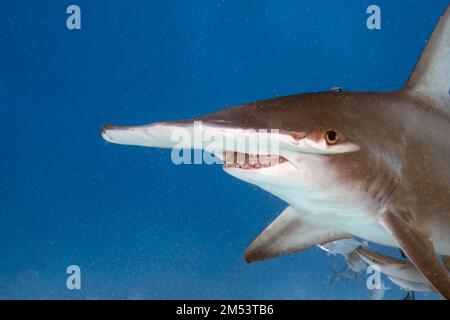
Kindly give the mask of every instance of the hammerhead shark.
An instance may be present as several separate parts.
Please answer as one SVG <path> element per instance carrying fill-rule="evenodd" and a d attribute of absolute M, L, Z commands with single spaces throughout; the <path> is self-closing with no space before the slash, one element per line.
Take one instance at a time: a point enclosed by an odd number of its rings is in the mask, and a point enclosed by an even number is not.
<path fill-rule="evenodd" d="M 401 248 L 433 289 L 450 299 L 450 276 L 438 255 L 450 255 L 450 9 L 449 6 L 435 28 L 404 87 L 393 92 L 348 92 L 340 90 L 325 92 L 300 94 L 250 103 L 224 109 L 189 120 L 162 122 L 137 126 L 121 126 L 107 125 L 102 128 L 101 135 L 107 141 L 119 144 L 166 148 L 189 148 L 209 151 L 223 161 L 224 171 L 237 178 L 260 187 L 290 204 L 247 248 L 244 255 L 248 263 L 304 250 L 312 246 L 355 236 L 379 244 Z M 252 138 L 258 132 L 265 130 L 270 139 L 260 139 L 252 147 L 224 146 L 213 149 L 204 146 L 205 135 L 199 140 L 176 140 L 180 131 L 195 135 L 195 130 L 225 139 Z M 200 130 L 195 128 L 201 122 Z"/>

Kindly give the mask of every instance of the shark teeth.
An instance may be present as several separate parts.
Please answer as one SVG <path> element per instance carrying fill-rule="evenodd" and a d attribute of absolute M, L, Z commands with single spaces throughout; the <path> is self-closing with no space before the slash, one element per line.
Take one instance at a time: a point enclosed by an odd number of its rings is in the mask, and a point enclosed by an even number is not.
<path fill-rule="evenodd" d="M 252 154 L 242 153 L 231 151 L 224 151 L 223 154 L 223 164 L 224 168 L 228 168 L 251 169 L 260 169 L 270 167 L 288 161 L 287 159 L 281 156 L 275 155 L 256 155 Z"/>

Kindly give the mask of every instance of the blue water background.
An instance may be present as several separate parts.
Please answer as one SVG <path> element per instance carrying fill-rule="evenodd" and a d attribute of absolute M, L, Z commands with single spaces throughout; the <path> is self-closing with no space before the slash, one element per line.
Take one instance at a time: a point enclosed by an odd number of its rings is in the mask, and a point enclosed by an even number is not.
<path fill-rule="evenodd" d="M 286 206 L 282 201 L 256 187 L 225 175 L 219 165 L 174 165 L 170 159 L 170 151 L 108 144 L 98 134 L 104 123 L 142 124 L 160 120 L 188 118 L 240 103 L 284 95 L 342 87 L 346 90 L 388 91 L 401 88 L 417 60 L 428 36 L 448 4 L 446 0 L 420 1 L 279 1 L 257 0 L 235 1 L 95 1 L 91 0 L 57 1 L 15 1 L 0 2 L 0 298 L 124 298 L 128 299 L 157 298 L 368 299 L 364 273 L 358 280 L 340 279 L 329 285 L 330 268 L 344 269 L 343 258 L 330 256 L 316 248 L 294 255 L 248 265 L 243 260 L 244 247 Z M 66 9 L 69 4 L 79 4 L 82 12 L 82 30 L 72 32 L 66 28 Z M 82 291 L 66 289 L 66 267 L 72 264 L 80 265 L 82 273 Z M 366 8 L 371 4 L 378 4 L 382 11 L 382 30 L 368 30 Z M 406 294 L 385 279 L 387 299 L 401 299 Z M 382 248 L 382 252 L 398 256 L 397 250 Z M 419 294 L 419 298 L 440 298 L 432 294 Z"/>

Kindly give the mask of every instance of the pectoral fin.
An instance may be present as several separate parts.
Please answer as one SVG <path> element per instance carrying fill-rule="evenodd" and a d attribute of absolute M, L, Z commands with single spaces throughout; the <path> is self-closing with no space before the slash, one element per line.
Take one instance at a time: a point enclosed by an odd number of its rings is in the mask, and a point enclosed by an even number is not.
<path fill-rule="evenodd" d="M 257 237 L 246 249 L 244 254 L 246 262 L 253 262 L 293 253 L 304 250 L 314 245 L 321 244 L 332 241 L 351 237 L 353 236 L 342 231 L 324 228 L 319 226 L 307 219 L 300 213 L 292 207 L 288 207 L 263 231 Z"/>
<path fill-rule="evenodd" d="M 432 241 L 425 235 L 416 229 L 411 223 L 401 216 L 394 213 L 386 213 L 380 220 L 381 224 L 387 229 L 400 246 L 417 268 L 429 282 L 434 289 L 442 294 L 446 299 L 450 299 L 450 277 L 448 272 L 440 260 L 438 255 L 435 250 Z"/>

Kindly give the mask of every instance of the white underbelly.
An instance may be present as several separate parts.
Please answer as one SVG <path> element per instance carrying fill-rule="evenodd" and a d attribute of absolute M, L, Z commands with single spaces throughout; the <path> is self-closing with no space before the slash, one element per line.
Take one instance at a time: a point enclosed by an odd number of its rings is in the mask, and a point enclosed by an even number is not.
<path fill-rule="evenodd" d="M 291 192 L 284 190 L 281 192 L 273 189 L 268 191 L 276 195 L 310 219 L 314 220 L 317 224 L 325 227 L 344 231 L 353 235 L 371 242 L 394 247 L 399 247 L 388 231 L 381 226 L 377 221 L 373 211 L 373 207 L 366 203 L 356 201 L 345 201 L 316 198 L 303 194 L 299 194 L 292 190 Z"/>
<path fill-rule="evenodd" d="M 323 225 L 324 227 L 338 229 L 373 243 L 400 248 L 397 243 L 387 230 L 378 223 L 376 216 L 368 207 L 355 205 L 353 206 L 344 206 L 339 208 L 329 207 L 326 204 L 305 206 L 305 201 L 297 198 L 286 197 L 285 201 L 302 213 L 308 215 L 309 219 L 314 219 L 318 225 Z M 430 237 L 438 254 L 443 255 L 450 255 L 450 231 L 446 230 L 437 229 L 431 231 Z"/>

